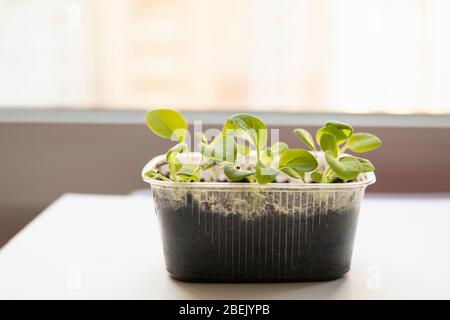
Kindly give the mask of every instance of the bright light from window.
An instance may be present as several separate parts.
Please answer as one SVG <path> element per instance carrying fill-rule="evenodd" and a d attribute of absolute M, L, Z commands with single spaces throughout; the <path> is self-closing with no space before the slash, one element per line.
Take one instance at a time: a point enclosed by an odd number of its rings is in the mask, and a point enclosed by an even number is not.
<path fill-rule="evenodd" d="M 0 2 L 0 107 L 104 108 L 137 109 L 158 106 L 168 106 L 180 109 L 217 110 L 344 112 L 356 113 L 377 112 L 400 113 L 450 113 L 450 1 L 443 0 L 191 0 L 13 0 Z"/>

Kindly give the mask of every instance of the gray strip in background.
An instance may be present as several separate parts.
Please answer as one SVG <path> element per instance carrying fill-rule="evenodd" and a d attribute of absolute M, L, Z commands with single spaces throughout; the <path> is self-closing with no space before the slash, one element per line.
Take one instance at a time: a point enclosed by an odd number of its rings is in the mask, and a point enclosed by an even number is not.
<path fill-rule="evenodd" d="M 446 128 L 450 127 L 450 115 L 432 115 L 424 114 L 402 115 L 380 114 L 354 114 L 332 113 L 303 113 L 273 112 L 261 112 L 245 111 L 261 118 L 269 125 L 312 126 L 318 126 L 331 119 L 350 123 L 355 126 L 392 127 L 435 127 Z M 78 109 L 35 109 L 19 108 L 17 109 L 0 109 L 0 123 L 73 123 L 122 124 L 144 124 L 145 111 L 94 110 Z M 191 124 L 195 120 L 201 120 L 205 123 L 215 125 L 222 125 L 224 120 L 237 112 L 197 112 L 187 111 L 182 113 Z"/>

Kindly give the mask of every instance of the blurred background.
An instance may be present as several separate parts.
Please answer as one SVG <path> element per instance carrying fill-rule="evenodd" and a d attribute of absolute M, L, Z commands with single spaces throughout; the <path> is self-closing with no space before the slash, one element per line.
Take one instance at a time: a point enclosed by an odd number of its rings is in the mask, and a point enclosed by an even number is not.
<path fill-rule="evenodd" d="M 0 88 L 0 104 L 5 107 L 109 109 L 145 109 L 151 106 L 171 106 L 181 110 L 195 110 L 302 111 L 359 113 L 382 112 L 399 114 L 418 113 L 450 113 L 450 2 L 446 0 L 221 0 L 2 0 L 0 10 Z"/>
<path fill-rule="evenodd" d="M 151 135 L 143 123 L 144 110 L 155 107 L 171 107 L 182 111 L 189 120 L 202 120 L 211 125 L 220 124 L 229 113 L 240 111 L 256 113 L 273 127 L 281 128 L 281 138 L 292 145 L 297 143 L 290 133 L 295 126 L 314 129 L 324 121 L 332 119 L 351 122 L 358 131 L 372 131 L 383 139 L 385 146 L 369 155 L 377 167 L 378 183 L 368 191 L 407 194 L 450 193 L 450 1 L 444 0 L 70 0 L 0 0 L 0 246 L 57 197 L 66 192 L 107 193 L 126 193 L 145 187 L 139 177 L 140 169 L 147 160 L 165 150 L 169 144 Z"/>

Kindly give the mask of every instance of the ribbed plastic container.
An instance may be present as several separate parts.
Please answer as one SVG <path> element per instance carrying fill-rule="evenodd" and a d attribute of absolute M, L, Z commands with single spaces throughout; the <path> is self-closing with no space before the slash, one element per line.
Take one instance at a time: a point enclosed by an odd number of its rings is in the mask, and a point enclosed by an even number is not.
<path fill-rule="evenodd" d="M 173 278 L 186 281 L 219 282 L 265 282 L 288 281 L 313 281 L 330 280 L 340 277 L 349 271 L 361 199 L 367 186 L 375 182 L 374 173 L 362 175 L 357 182 L 330 184 L 309 184 L 275 183 L 267 185 L 244 183 L 176 183 L 147 179 L 151 186 L 156 211 L 160 224 L 167 270 Z"/>

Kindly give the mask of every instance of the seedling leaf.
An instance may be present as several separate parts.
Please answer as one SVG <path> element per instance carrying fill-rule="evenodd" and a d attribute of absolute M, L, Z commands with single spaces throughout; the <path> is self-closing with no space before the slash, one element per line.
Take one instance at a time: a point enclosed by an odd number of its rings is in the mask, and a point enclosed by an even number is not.
<path fill-rule="evenodd" d="M 187 146 L 185 143 L 180 143 L 169 149 L 169 150 L 166 155 L 166 162 L 167 160 L 169 166 L 169 170 L 172 180 L 176 181 L 176 173 L 182 168 L 182 164 L 179 160 L 177 156 L 186 150 Z"/>
<path fill-rule="evenodd" d="M 279 142 L 274 144 L 271 147 L 264 150 L 261 155 L 261 161 L 266 165 L 270 164 L 274 159 L 274 158 L 282 153 L 288 149 L 288 145 L 283 142 Z"/>
<path fill-rule="evenodd" d="M 257 150 L 258 154 L 264 147 L 267 141 L 267 129 L 263 121 L 253 116 L 245 114 L 239 114 L 232 117 L 231 120 L 235 129 L 240 129 L 244 131 L 248 136 L 250 140 L 255 146 Z M 242 135 L 238 135 L 244 137 Z"/>
<path fill-rule="evenodd" d="M 312 150 L 316 151 L 316 147 L 313 139 L 311 135 L 307 130 L 300 128 L 299 129 L 295 129 L 293 132 L 295 136 L 301 140 L 306 146 Z"/>
<path fill-rule="evenodd" d="M 230 181 L 235 182 L 241 181 L 250 176 L 254 175 L 255 173 L 251 171 L 247 170 L 239 169 L 235 166 L 231 164 L 227 164 L 223 166 L 224 173 Z"/>
<path fill-rule="evenodd" d="M 216 160 L 234 163 L 236 159 L 237 153 L 237 147 L 233 136 L 229 135 L 224 135 L 220 132 L 219 136 L 214 139 L 212 143 L 204 147 L 203 154 L 208 157 Z"/>
<path fill-rule="evenodd" d="M 313 172 L 312 174 L 311 172 L 311 177 L 312 181 L 313 181 L 317 183 L 321 183 L 322 181 L 323 174 L 320 172 Z"/>
<path fill-rule="evenodd" d="M 187 128 L 187 123 L 181 114 L 174 110 L 170 109 L 154 109 L 147 112 L 146 117 L 146 123 L 149 129 L 154 133 L 160 137 L 170 139 L 174 138 L 176 141 L 181 142 L 183 141 L 186 134 Z"/>
<path fill-rule="evenodd" d="M 299 171 L 291 167 L 284 167 L 279 169 L 287 175 L 291 177 L 296 179 L 300 179 L 303 181 L 305 181 L 305 173 L 301 171 Z"/>
<path fill-rule="evenodd" d="M 273 156 L 279 155 L 285 151 L 289 148 L 287 144 L 283 142 L 279 142 L 274 144 L 269 148 L 272 157 Z"/>
<path fill-rule="evenodd" d="M 287 167 L 294 169 L 295 171 L 306 172 L 311 171 L 317 168 L 318 164 L 317 160 L 312 154 L 305 150 L 301 149 L 289 149 L 281 154 L 279 164 L 280 169 Z"/>
<path fill-rule="evenodd" d="M 321 136 L 320 141 L 320 145 L 321 149 L 325 152 L 329 151 L 336 158 L 338 155 L 339 149 L 338 151 L 337 141 L 336 137 L 330 133 L 324 132 Z"/>
<path fill-rule="evenodd" d="M 265 184 L 273 182 L 275 180 L 278 173 L 278 170 L 270 166 L 266 165 L 260 161 L 258 161 L 256 165 L 256 181 L 261 184 Z"/>
<path fill-rule="evenodd" d="M 207 159 L 202 163 L 201 168 L 203 170 L 207 170 L 213 167 L 219 163 L 216 160 L 208 158 L 209 159 Z"/>
<path fill-rule="evenodd" d="M 354 152 L 361 153 L 371 151 L 381 146 L 381 140 L 376 136 L 372 134 L 368 133 L 356 133 L 350 137 L 349 141 L 348 148 Z"/>
<path fill-rule="evenodd" d="M 362 172 L 366 173 L 367 172 L 373 172 L 375 169 L 374 165 L 368 160 L 363 158 L 358 157 L 354 157 L 361 163 L 362 167 Z"/>
<path fill-rule="evenodd" d="M 346 140 L 351 136 L 353 132 L 353 128 L 349 125 L 345 123 L 334 121 L 329 121 L 324 124 L 326 125 L 320 129 L 319 129 L 316 135 L 316 140 L 320 145 L 320 139 L 323 133 L 327 133 L 331 134 L 335 136 L 338 144 Z"/>
<path fill-rule="evenodd" d="M 145 177 L 151 179 L 160 179 L 164 181 L 169 181 L 171 180 L 161 174 L 156 170 L 155 169 L 151 169 L 147 171 L 142 175 Z"/>
<path fill-rule="evenodd" d="M 336 175 L 338 177 L 345 181 L 354 179 L 361 173 L 363 169 L 362 165 L 359 160 L 352 156 L 348 156 L 337 159 L 335 158 L 333 153 L 329 151 L 325 152 L 325 157 L 328 164 L 333 171 Z"/>

